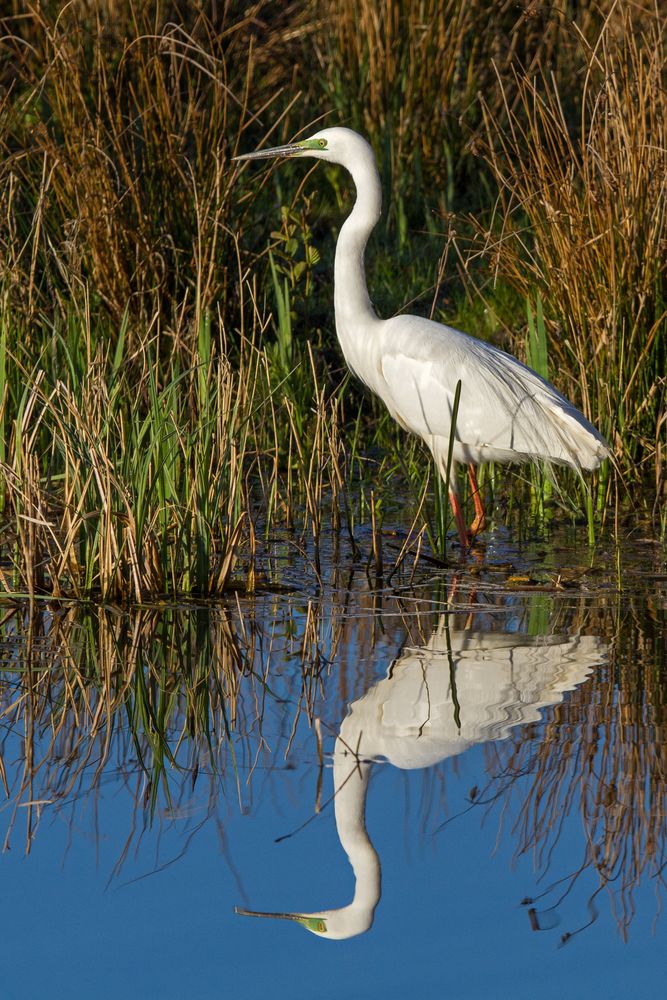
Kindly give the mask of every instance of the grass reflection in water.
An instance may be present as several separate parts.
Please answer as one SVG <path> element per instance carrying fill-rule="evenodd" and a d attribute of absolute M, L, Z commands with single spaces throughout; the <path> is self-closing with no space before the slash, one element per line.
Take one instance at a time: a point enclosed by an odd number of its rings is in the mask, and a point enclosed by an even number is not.
<path fill-rule="evenodd" d="M 352 589 L 328 591 L 318 602 L 268 597 L 245 606 L 148 610 L 131 614 L 108 610 L 6 608 L 2 620 L 1 739 L 0 773 L 6 794 L 4 845 L 14 844 L 23 824 L 28 852 L 45 818 L 57 813 L 78 830 L 83 803 L 95 803 L 113 785 L 128 816 L 128 840 L 118 853 L 117 875 L 132 843 L 153 823 L 182 823 L 184 842 L 191 833 L 195 812 L 202 822 L 219 816 L 221 796 L 236 798 L 246 812 L 272 781 L 290 784 L 291 764 L 308 764 L 318 776 L 315 801 L 304 807 L 306 814 L 330 802 L 331 791 L 318 734 L 325 732 L 324 751 L 334 750 L 335 811 L 341 840 L 354 866 L 362 907 L 357 899 L 353 934 L 368 927 L 379 898 L 379 868 L 369 881 L 377 857 L 364 831 L 366 783 L 372 761 L 380 755 L 400 767 L 425 768 L 424 829 L 437 832 L 449 815 L 444 782 L 432 781 L 433 768 L 474 743 L 487 742 L 487 783 L 470 790 L 470 807 L 517 817 L 507 833 L 518 853 L 532 851 L 547 890 L 530 911 L 535 928 L 549 924 L 538 912 L 556 907 L 585 873 L 593 880 L 591 915 L 598 895 L 607 890 L 620 926 L 626 931 L 634 913 L 634 889 L 642 878 L 662 886 L 665 845 L 665 710 L 664 607 L 659 603 L 573 600 L 555 596 L 495 593 L 485 603 L 461 592 L 450 610 L 420 595 L 397 596 Z M 579 813 L 582 825 L 580 858 L 561 870 L 554 861 L 564 816 Z M 321 912 L 314 928 L 298 915 L 314 932 L 332 934 L 332 914 Z M 191 808 L 194 791 L 207 802 L 203 810 Z M 353 856 L 355 843 L 364 847 L 361 861 Z"/>

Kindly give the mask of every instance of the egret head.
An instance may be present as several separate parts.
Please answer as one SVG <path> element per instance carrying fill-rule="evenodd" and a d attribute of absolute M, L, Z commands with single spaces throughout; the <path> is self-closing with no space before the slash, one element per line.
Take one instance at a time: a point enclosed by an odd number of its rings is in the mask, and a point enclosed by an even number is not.
<path fill-rule="evenodd" d="M 310 157 L 326 160 L 350 168 L 355 162 L 370 156 L 374 159 L 372 149 L 367 140 L 352 130 L 344 127 L 334 127 L 321 130 L 308 138 L 272 148 L 264 149 L 234 157 L 238 161 L 253 159 Z"/>
<path fill-rule="evenodd" d="M 298 923 L 317 936 L 331 940 L 341 940 L 362 934 L 370 928 L 373 922 L 374 908 L 360 907 L 353 903 L 346 907 L 313 913 L 276 913 L 247 910 L 239 907 L 235 907 L 235 912 L 240 915 L 266 918 L 290 920 Z"/>

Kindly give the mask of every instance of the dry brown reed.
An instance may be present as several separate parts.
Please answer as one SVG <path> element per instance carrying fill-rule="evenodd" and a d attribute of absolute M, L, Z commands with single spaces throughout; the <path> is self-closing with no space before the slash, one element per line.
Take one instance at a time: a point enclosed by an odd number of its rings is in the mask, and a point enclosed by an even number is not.
<path fill-rule="evenodd" d="M 178 346 L 193 312 L 195 329 L 202 312 L 227 297 L 226 283 L 237 273 L 234 232 L 242 226 L 229 161 L 248 118 L 244 88 L 253 71 L 251 51 L 235 69 L 233 86 L 229 86 L 227 64 L 239 60 L 245 44 L 246 19 L 214 25 L 186 3 L 190 18 L 170 20 L 167 8 L 157 23 L 150 5 L 118 4 L 119 19 L 110 24 L 101 18 L 100 5 L 69 5 L 61 11 L 33 8 L 29 15 L 5 26 L 5 70 L 14 80 L 0 118 L 1 179 L 9 225 L 3 247 L 3 285 L 30 321 L 38 308 L 50 310 L 54 293 L 64 314 L 89 290 L 118 320 L 128 310 L 148 323 L 158 313 Z"/>
<path fill-rule="evenodd" d="M 433 225 L 427 213 L 436 207 L 445 212 L 464 202 L 469 188 L 483 181 L 470 154 L 480 136 L 479 95 L 499 121 L 504 118 L 506 100 L 496 78 L 514 68 L 529 80 L 543 66 L 558 78 L 576 74 L 581 65 L 581 39 L 592 45 L 606 19 L 610 18 L 614 28 L 619 20 L 618 2 L 609 0 L 599 3 L 565 3 L 558 6 L 505 2 L 493 5 L 477 0 L 438 2 L 434 0 L 399 0 L 386 4 L 348 0 L 319 0 L 316 6 L 326 30 L 315 37 L 324 87 L 339 116 L 372 137 L 381 157 L 387 186 L 392 193 L 391 212 L 405 235 L 406 214 L 427 207 L 420 222 Z M 632 4 L 634 18 L 639 22 L 645 8 L 652 9 L 652 3 Z"/>
<path fill-rule="evenodd" d="M 667 22 L 658 9 L 644 11 L 640 22 L 629 5 L 615 3 L 606 23 L 592 43 L 580 36 L 586 63 L 574 107 L 563 82 L 543 66 L 533 75 L 498 72 L 504 95 L 504 128 L 498 129 L 497 108 L 485 104 L 486 156 L 497 182 L 499 193 L 492 230 L 479 226 L 482 253 L 494 277 L 508 280 L 526 302 L 541 296 L 550 324 L 549 350 L 560 385 L 610 437 L 625 472 L 655 470 L 659 495 L 665 484 L 660 455 L 664 452 L 667 351 L 667 59 L 664 44 Z"/>

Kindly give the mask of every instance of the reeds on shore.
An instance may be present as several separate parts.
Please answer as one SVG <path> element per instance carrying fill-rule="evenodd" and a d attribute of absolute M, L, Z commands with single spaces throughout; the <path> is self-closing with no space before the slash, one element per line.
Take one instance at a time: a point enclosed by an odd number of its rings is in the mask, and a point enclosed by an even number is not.
<path fill-rule="evenodd" d="M 617 468 L 596 482 L 598 512 L 629 502 L 628 486 L 640 484 L 658 530 L 666 486 L 666 171 L 664 14 L 652 3 L 609 0 L 540 8 L 467 2 L 374 5 L 337 0 L 251 5 L 84 0 L 13 4 L 0 21 L 0 443 L 1 590 L 14 593 L 93 594 L 138 601 L 163 592 L 220 593 L 233 583 L 253 588 L 258 537 L 276 516 L 312 538 L 315 566 L 325 508 L 335 527 L 354 514 L 342 486 L 365 453 L 361 509 L 372 510 L 387 481 L 420 512 L 428 463 L 414 443 L 395 461 L 395 433 L 342 374 L 332 321 L 331 235 L 351 194 L 348 179 L 325 167 L 304 178 L 290 168 L 260 175 L 237 171 L 230 161 L 234 152 L 312 129 L 315 122 L 348 124 L 366 131 L 377 150 L 389 206 L 369 259 L 369 280 L 392 309 L 430 292 L 422 309 L 525 354 L 527 308 L 540 299 L 552 379 L 610 436 Z M 436 261 L 456 248 L 459 271 L 445 281 Z M 569 505 L 582 503 L 574 484 Z"/>

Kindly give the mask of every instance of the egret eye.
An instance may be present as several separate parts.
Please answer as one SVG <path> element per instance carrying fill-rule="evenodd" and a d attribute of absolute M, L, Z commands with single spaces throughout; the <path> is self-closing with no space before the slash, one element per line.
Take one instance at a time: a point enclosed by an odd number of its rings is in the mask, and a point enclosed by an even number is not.
<path fill-rule="evenodd" d="M 319 142 L 319 146 L 322 148 L 326 148 L 326 145 L 327 143 L 325 139 L 320 139 Z"/>
<path fill-rule="evenodd" d="M 324 934 L 327 933 L 327 927 L 326 922 L 323 918 L 308 916 L 307 915 L 300 918 L 300 922 L 304 924 L 307 929 L 314 933 Z"/>

